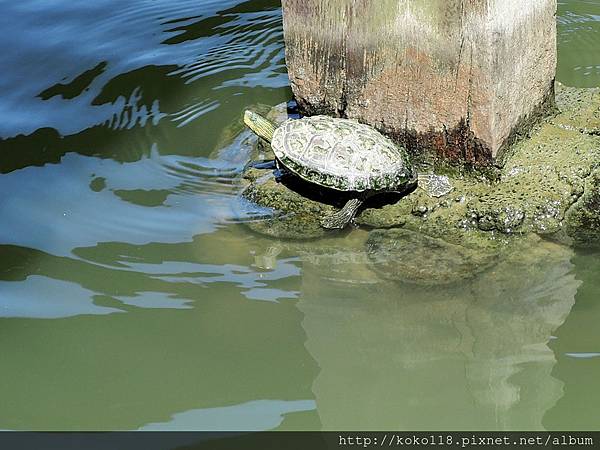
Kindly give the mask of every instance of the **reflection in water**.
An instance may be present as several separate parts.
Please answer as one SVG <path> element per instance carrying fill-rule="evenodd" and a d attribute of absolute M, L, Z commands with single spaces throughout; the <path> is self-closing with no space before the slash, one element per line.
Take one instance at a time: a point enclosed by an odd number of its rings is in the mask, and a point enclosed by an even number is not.
<path fill-rule="evenodd" d="M 287 86 L 287 76 L 283 67 L 283 47 L 281 41 L 281 19 L 277 1 L 208 1 L 152 2 L 142 0 L 126 3 L 110 1 L 79 3 L 61 0 L 46 6 L 32 0 L 5 5 L 0 24 L 4 30 L 13 30 L 2 35 L 3 59 L 11 70 L 4 73 L 0 85 L 4 96 L 0 105 L 0 135 L 13 136 L 19 133 L 29 134 L 38 128 L 49 127 L 56 129 L 61 135 L 70 135 L 102 123 L 112 116 L 131 115 L 139 105 L 131 99 L 138 98 L 150 110 L 155 101 L 159 101 L 161 113 L 171 114 L 189 106 L 190 102 L 214 98 L 213 90 L 224 89 L 223 95 L 217 96 L 237 104 L 239 111 L 245 104 L 234 96 L 255 87 L 263 87 L 251 93 L 269 99 L 268 90 Z M 48 96 L 61 86 L 69 87 L 67 96 Z M 222 108 L 218 115 L 230 122 L 233 109 Z M 190 74 L 191 80 L 186 80 L 186 73 L 197 71 L 198 64 L 204 67 L 201 74 Z M 175 19 L 180 23 L 176 27 L 167 17 Z M 211 122 L 218 122 L 217 115 L 213 113 Z M 234 54 L 237 64 L 229 64 Z M 98 64 L 105 64 L 99 74 Z M 204 83 L 191 83 L 200 78 Z M 198 35 L 198 26 L 204 31 Z"/>
<path fill-rule="evenodd" d="M 43 277 L 37 275 L 33 275 L 22 281 L 7 283 L 0 282 L 0 317 L 56 318 L 74 316 L 82 314 L 108 314 L 121 311 L 115 308 L 101 306 L 94 304 L 95 293 L 81 287 L 76 283 L 70 283 Z"/>
<path fill-rule="evenodd" d="M 165 431 L 188 430 L 219 431 L 261 431 L 274 429 L 280 425 L 285 415 L 290 413 L 314 410 L 316 406 L 313 400 L 284 401 L 266 400 L 261 400 L 233 406 L 208 409 L 198 409 L 175 414 L 169 422 L 149 424 L 139 428 L 140 431 Z"/>
<path fill-rule="evenodd" d="M 596 0 L 558 0 L 558 49 L 559 63 L 557 77 L 560 81 L 568 85 L 583 87 L 596 87 L 600 85 L 600 7 Z"/>
<path fill-rule="evenodd" d="M 596 430 L 600 429 L 600 391 L 598 387 L 600 378 L 600 358 L 591 356 L 600 353 L 600 340 L 598 323 L 600 323 L 600 253 L 581 253 L 572 260 L 576 267 L 576 275 L 582 284 L 577 292 L 575 305 L 564 324 L 555 332 L 556 338 L 549 344 L 559 360 L 551 374 L 565 383 L 564 394 L 554 407 L 546 413 L 543 424 L 549 429 Z"/>
<path fill-rule="evenodd" d="M 576 358 L 587 359 L 591 358 L 600 357 L 600 353 L 565 353 L 565 355 L 571 357 Z"/>
<path fill-rule="evenodd" d="M 357 230 L 344 237 L 309 243 L 275 242 L 239 233 L 234 227 L 196 240 L 191 244 L 106 245 L 102 250 L 104 267 L 89 264 L 89 270 L 109 271 L 115 283 L 112 293 L 103 285 L 88 286 L 106 293 L 95 298 L 94 305 L 129 312 L 108 316 L 100 322 L 88 315 L 20 328 L 6 327 L 3 353 L 9 370 L 3 372 L 3 395 L 12 415 L 0 415 L 4 428 L 95 428 L 95 420 L 110 428 L 198 428 L 217 417 L 253 429 L 276 427 L 284 413 L 282 428 L 314 426 L 332 429 L 392 428 L 397 429 L 541 429 L 544 416 L 563 395 L 563 382 L 551 373 L 557 361 L 547 344 L 570 312 L 580 282 L 573 275 L 570 250 L 544 242 L 526 259 L 512 259 L 466 284 L 442 288 L 419 288 L 382 281 L 370 270 L 364 248 L 367 233 Z M 144 291 L 164 292 L 193 309 L 177 310 L 181 302 L 162 310 L 126 301 L 128 288 L 146 300 L 165 298 Z M 297 293 L 299 301 L 256 302 L 248 299 L 257 285 L 266 291 Z M 277 246 L 272 269 L 252 268 L 257 252 L 268 244 Z M 17 338 L 34 345 L 40 357 L 23 359 L 9 349 Z M 81 267 L 76 271 L 55 272 L 51 277 L 77 276 L 82 286 L 103 276 L 87 277 Z M 21 409 L 37 398 L 45 398 L 39 410 L 20 423 Z M 252 411 L 257 401 L 266 408 L 261 420 L 245 415 L 246 407 L 228 407 L 248 402 Z M 309 400 L 314 394 L 317 411 L 299 403 L 261 403 L 264 399 Z M 48 415 L 52 400 L 68 406 L 66 416 Z M 203 287 L 211 281 L 210 271 L 221 267 L 221 274 L 215 278 L 208 297 Z M 106 385 L 99 384 L 93 373 L 101 373 Z M 300 411 L 313 411 L 313 415 L 295 416 Z M 63 356 L 57 359 L 53 348 L 60 348 Z M 16 370 L 28 373 L 25 379 L 16 375 Z M 47 272 L 42 263 L 37 271 Z M 48 266 L 56 271 L 56 261 Z"/>
<path fill-rule="evenodd" d="M 93 315 L 94 309 L 80 310 L 78 316 L 52 320 L 20 319 L 3 320 L 0 351 L 3 355 L 3 369 L 0 375 L 0 422 L 5 429 L 136 429 L 150 423 L 168 423 L 171 416 L 184 411 L 224 407 L 265 399 L 291 402 L 278 409 L 277 415 L 264 411 L 271 419 L 260 423 L 269 425 L 283 413 L 286 418 L 314 408 L 292 402 L 313 399 L 310 387 L 317 369 L 304 347 L 305 335 L 300 325 L 301 315 L 290 301 L 273 302 L 251 301 L 241 294 L 246 289 L 231 280 L 221 279 L 211 284 L 210 290 L 192 280 L 165 281 L 159 276 L 114 268 L 80 267 L 75 271 L 62 269 L 40 258 L 40 271 L 55 270 L 53 278 L 73 276 L 82 284 L 96 284 L 94 290 L 114 291 L 94 297 L 94 307 L 114 308 L 128 312 L 99 316 Z M 147 298 L 146 290 L 169 293 L 175 299 L 187 299 L 190 309 L 166 308 L 159 309 L 142 307 L 121 301 L 127 288 Z M 296 277 L 262 281 L 260 274 L 254 274 L 256 283 L 283 290 L 294 289 Z M 130 256 L 150 260 L 161 254 L 160 250 L 149 247 Z M 170 250 L 193 257 L 194 245 L 185 250 L 165 248 L 164 258 L 168 259 Z M 109 271 L 104 275 L 93 275 L 92 270 Z M 103 278 L 114 281 L 114 286 L 98 281 Z M 238 259 L 241 268 L 242 259 L 233 254 L 228 258 Z M 81 295 L 70 299 L 82 302 Z"/>
<path fill-rule="evenodd" d="M 280 261 L 276 269 L 266 272 L 252 266 L 252 250 L 257 244 L 256 240 L 237 236 L 228 229 L 208 235 L 200 235 L 189 243 L 154 243 L 143 245 L 116 243 L 104 243 L 94 247 L 76 249 L 76 254 L 89 261 L 74 258 L 53 256 L 46 253 L 12 245 L 0 246 L 0 292 L 5 294 L 6 304 L 0 312 L 0 316 L 36 317 L 41 316 L 64 317 L 75 314 L 90 314 L 116 311 L 112 309 L 101 309 L 96 306 L 100 298 L 111 298 L 113 303 L 155 308 L 160 307 L 185 308 L 199 297 L 204 297 L 208 286 L 229 285 L 236 294 L 252 299 L 261 294 L 259 300 L 276 300 L 280 298 L 296 298 L 298 291 L 279 282 L 297 277 L 300 273 L 294 258 Z M 70 305 L 70 309 L 59 308 L 63 304 Z M 45 315 L 40 312 L 45 308 L 50 309 Z M 62 300 L 56 304 L 52 302 L 52 298 Z M 61 295 L 61 288 L 70 288 Z"/>
<path fill-rule="evenodd" d="M 58 83 L 43 91 L 38 96 L 44 100 L 47 100 L 57 95 L 62 97 L 64 99 L 72 99 L 82 94 L 85 90 L 89 88 L 94 79 L 103 73 L 107 65 L 106 60 L 98 64 L 93 68 L 86 71 L 76 77 L 68 83 Z"/>
<path fill-rule="evenodd" d="M 301 295 L 298 307 L 305 315 L 303 325 L 308 337 L 307 348 L 322 369 L 313 386 L 322 425 L 326 429 L 542 429 L 542 416 L 562 396 L 562 383 L 549 374 L 557 360 L 546 344 L 570 312 L 579 283 L 571 272 L 570 250 L 551 244 L 541 244 L 534 254 L 523 260 L 511 260 L 481 275 L 472 282 L 443 288 L 426 288 L 377 282 L 358 290 L 338 281 L 334 272 L 365 278 L 364 268 L 357 264 L 346 264 L 336 268 L 335 258 L 324 260 L 322 264 L 304 264 Z"/>
<path fill-rule="evenodd" d="M 205 160 L 208 167 L 203 168 L 201 158 L 195 161 L 196 169 L 187 169 L 188 174 L 171 174 L 168 170 L 176 170 L 184 162 L 155 154 L 132 164 L 118 164 L 111 160 L 101 161 L 72 154 L 63 157 L 60 164 L 22 169 L 0 177 L 0 190 L 14 193 L 0 202 L 0 215 L 5 219 L 0 234 L 3 242 L 36 248 L 56 254 L 67 255 L 73 248 L 92 246 L 99 242 L 109 242 L 116 236 L 126 242 L 141 244 L 149 242 L 189 242 L 195 234 L 213 231 L 219 222 L 233 219 L 230 203 L 234 198 L 234 188 L 230 182 L 233 170 L 224 163 Z M 169 190 L 162 204 L 148 207 L 130 195 L 125 202 L 122 197 L 136 188 L 148 191 L 151 197 L 156 190 Z M 102 177 L 107 189 L 95 189 L 90 185 L 98 177 Z M 211 204 L 211 216 L 206 215 L 207 204 Z M 212 176 L 203 176 L 205 171 L 211 172 Z M 175 220 L 164 220 L 172 215 Z"/>

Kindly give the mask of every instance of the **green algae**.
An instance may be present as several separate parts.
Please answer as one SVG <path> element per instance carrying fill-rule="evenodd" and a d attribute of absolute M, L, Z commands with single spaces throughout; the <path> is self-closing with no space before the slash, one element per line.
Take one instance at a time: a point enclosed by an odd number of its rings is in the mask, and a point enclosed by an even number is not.
<path fill-rule="evenodd" d="M 600 170 L 595 170 L 590 177 L 586 178 L 586 185 L 584 189 L 584 193 L 572 207 L 566 212 L 566 225 L 565 234 L 573 241 L 570 243 L 580 246 L 589 246 L 600 247 Z"/>
<path fill-rule="evenodd" d="M 551 120 L 551 123 L 564 128 L 576 130 L 587 134 L 596 135 L 600 135 L 600 88 L 584 89 L 567 88 L 563 86 L 557 91 L 557 103 L 567 106 L 561 114 Z"/>

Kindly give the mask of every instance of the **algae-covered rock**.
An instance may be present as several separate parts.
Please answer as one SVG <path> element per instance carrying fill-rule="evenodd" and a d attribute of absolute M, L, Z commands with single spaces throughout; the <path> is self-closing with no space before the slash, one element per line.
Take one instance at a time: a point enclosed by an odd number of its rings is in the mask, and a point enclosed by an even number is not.
<path fill-rule="evenodd" d="M 566 223 L 565 232 L 572 240 L 574 244 L 583 246 L 592 245 L 596 247 L 600 246 L 600 170 L 596 169 L 586 180 L 586 184 L 584 188 L 584 193 L 572 207 L 566 212 Z"/>
<path fill-rule="evenodd" d="M 539 126 L 529 137 L 515 145 L 500 172 L 498 181 L 492 182 L 467 176 L 455 177 L 452 181 L 455 186 L 452 196 L 456 201 L 438 201 L 428 198 L 418 191 L 394 205 L 376 210 L 366 210 L 357 221 L 372 226 L 407 226 L 433 235 L 454 233 L 457 226 L 466 230 L 477 229 L 495 234 L 535 233 L 562 238 L 577 243 L 597 241 L 600 234 L 600 210 L 594 200 L 597 196 L 598 186 L 591 174 L 600 163 L 600 139 L 598 131 L 600 123 L 600 90 L 569 88 L 559 85 L 557 89 L 557 102 L 561 112 Z"/>
<path fill-rule="evenodd" d="M 561 114 L 551 120 L 551 123 L 564 128 L 579 131 L 586 134 L 600 135 L 600 88 L 585 89 L 569 88 L 558 84 L 556 95 L 558 105 L 566 106 Z"/>
<path fill-rule="evenodd" d="M 244 175 L 243 183 L 245 187 L 241 194 L 244 199 L 270 209 L 272 213 L 264 217 L 245 222 L 248 227 L 255 231 L 275 238 L 292 239 L 311 239 L 320 237 L 325 235 L 327 231 L 321 225 L 319 220 L 323 215 L 335 211 L 332 207 L 326 204 L 306 198 L 277 181 L 271 170 L 267 171 L 255 169 L 248 169 Z"/>
<path fill-rule="evenodd" d="M 518 232 L 534 232 L 542 234 L 553 234 L 561 229 L 566 211 L 582 193 L 585 179 L 600 156 L 600 141 L 594 137 L 546 123 L 541 126 L 530 138 L 517 144 L 503 169 L 499 182 L 495 184 L 486 192 L 471 201 L 469 205 L 470 216 L 477 221 L 477 227 L 482 230 L 495 230 L 505 233 Z"/>

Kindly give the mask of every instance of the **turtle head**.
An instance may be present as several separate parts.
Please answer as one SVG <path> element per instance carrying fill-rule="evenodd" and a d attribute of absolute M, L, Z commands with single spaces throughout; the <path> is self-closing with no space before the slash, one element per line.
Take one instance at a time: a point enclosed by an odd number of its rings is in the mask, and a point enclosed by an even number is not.
<path fill-rule="evenodd" d="M 244 123 L 256 134 L 270 143 L 273 137 L 276 128 L 275 124 L 262 116 L 250 110 L 246 110 L 244 114 Z"/>

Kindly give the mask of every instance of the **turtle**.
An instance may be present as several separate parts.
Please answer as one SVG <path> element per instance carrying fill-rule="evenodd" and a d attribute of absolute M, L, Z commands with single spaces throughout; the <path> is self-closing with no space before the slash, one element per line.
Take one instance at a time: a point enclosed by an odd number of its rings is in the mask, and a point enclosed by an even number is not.
<path fill-rule="evenodd" d="M 341 209 L 320 219 L 321 226 L 327 229 L 343 229 L 350 223 L 365 200 L 374 195 L 384 193 L 394 193 L 403 194 L 422 181 L 421 187 L 425 189 L 429 195 L 439 197 L 447 194 L 452 188 L 447 177 L 430 174 L 418 176 L 406 150 L 396 144 L 373 128 L 352 119 L 337 118 L 321 115 L 286 120 L 279 126 L 253 111 L 247 109 L 244 114 L 244 123 L 257 135 L 270 143 L 276 160 L 251 163 L 255 168 L 275 168 L 280 176 L 290 173 L 308 182 L 334 191 L 350 193 L 351 197 Z"/>

